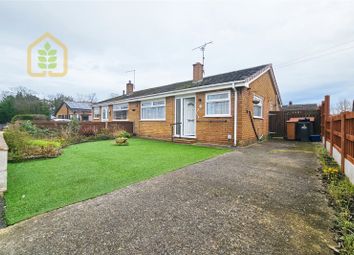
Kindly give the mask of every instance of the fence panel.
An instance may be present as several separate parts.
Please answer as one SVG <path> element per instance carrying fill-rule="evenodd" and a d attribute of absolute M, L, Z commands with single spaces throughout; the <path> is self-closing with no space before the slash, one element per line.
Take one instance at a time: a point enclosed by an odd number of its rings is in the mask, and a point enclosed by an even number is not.
<path fill-rule="evenodd" d="M 321 132 L 321 111 L 319 110 L 282 110 L 280 111 L 270 111 L 269 114 L 269 131 L 271 135 L 271 136 L 286 137 L 287 137 L 286 128 L 286 123 L 290 118 L 301 117 L 314 117 L 315 119 L 313 129 L 314 127 L 314 134 L 320 134 Z"/>
<path fill-rule="evenodd" d="M 348 176 L 352 183 L 354 183 L 354 112 L 343 112 L 339 114 L 335 115 L 331 115 L 329 110 L 330 108 L 330 100 L 329 96 L 326 96 L 320 107 L 321 111 L 321 116 L 323 116 L 321 123 L 321 134 L 325 148 L 329 151 L 330 155 L 334 158 L 341 167 L 342 172 Z"/>

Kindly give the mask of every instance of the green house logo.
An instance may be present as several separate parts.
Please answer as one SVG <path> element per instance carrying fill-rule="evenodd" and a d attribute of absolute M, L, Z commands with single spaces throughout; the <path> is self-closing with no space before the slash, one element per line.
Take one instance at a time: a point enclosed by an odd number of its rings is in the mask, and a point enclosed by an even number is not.
<path fill-rule="evenodd" d="M 34 77 L 61 77 L 66 75 L 68 70 L 68 55 L 66 46 L 58 39 L 48 33 L 46 33 L 28 46 L 27 59 L 27 70 L 28 74 Z"/>

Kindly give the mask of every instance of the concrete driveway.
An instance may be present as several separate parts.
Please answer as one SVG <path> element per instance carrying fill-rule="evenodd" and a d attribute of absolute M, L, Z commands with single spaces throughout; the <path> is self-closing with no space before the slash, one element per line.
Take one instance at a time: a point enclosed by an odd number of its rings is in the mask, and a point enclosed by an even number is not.
<path fill-rule="evenodd" d="M 25 221 L 0 231 L 0 254 L 33 254 L 37 255 L 46 254 L 260 254 L 332 254 L 327 245 L 332 243 L 329 229 L 333 213 L 328 207 L 319 176 L 315 169 L 319 166 L 313 153 L 299 151 L 305 146 L 296 143 L 276 142 L 267 142 L 238 150 L 126 188 L 94 199 L 72 205 Z"/>

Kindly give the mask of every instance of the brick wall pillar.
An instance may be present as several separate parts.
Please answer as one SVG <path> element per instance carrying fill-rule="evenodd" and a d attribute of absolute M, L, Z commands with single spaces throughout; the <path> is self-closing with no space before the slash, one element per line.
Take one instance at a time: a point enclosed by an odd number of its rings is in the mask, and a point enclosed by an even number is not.
<path fill-rule="evenodd" d="M 3 134 L 4 133 L 0 132 L 0 195 L 4 195 L 3 194 L 7 189 L 7 161 L 8 151 L 8 147 L 3 137 Z"/>

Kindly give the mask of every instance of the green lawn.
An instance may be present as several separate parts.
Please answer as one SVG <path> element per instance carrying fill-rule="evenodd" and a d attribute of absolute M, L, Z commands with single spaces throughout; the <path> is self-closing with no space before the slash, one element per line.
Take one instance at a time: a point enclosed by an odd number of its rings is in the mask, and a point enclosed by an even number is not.
<path fill-rule="evenodd" d="M 226 152 L 228 149 L 213 148 L 142 139 L 135 138 L 130 140 L 130 146 L 115 146 L 112 141 L 104 141 L 85 143 L 71 146 L 65 149 L 63 155 L 57 158 L 30 161 L 18 163 L 9 163 L 8 168 L 8 190 L 5 195 L 6 205 L 5 216 L 8 224 L 12 224 L 35 215 L 103 194 L 126 186 L 182 167 Z"/>

